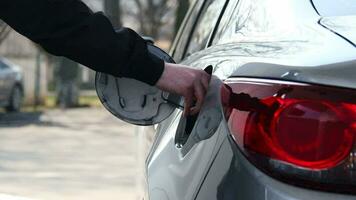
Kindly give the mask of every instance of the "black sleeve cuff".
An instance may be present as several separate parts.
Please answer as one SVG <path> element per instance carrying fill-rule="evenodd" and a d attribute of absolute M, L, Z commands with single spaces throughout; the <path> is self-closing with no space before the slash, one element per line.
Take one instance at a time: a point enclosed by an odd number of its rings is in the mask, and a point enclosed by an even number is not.
<path fill-rule="evenodd" d="M 150 85 L 155 85 L 160 78 L 164 70 L 164 61 L 152 54 L 148 51 L 146 41 L 135 32 L 129 29 L 128 29 L 133 38 L 135 38 L 132 44 L 133 46 L 132 51 L 133 53 L 129 59 L 129 63 L 127 67 L 127 74 L 124 73 L 123 76 L 141 81 L 146 83 Z"/>

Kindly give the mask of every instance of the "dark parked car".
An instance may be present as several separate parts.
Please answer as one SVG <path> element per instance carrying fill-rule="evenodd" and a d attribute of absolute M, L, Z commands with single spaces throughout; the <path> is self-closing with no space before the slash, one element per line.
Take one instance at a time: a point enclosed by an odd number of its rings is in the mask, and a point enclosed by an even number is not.
<path fill-rule="evenodd" d="M 20 110 L 24 94 L 23 85 L 23 76 L 19 68 L 15 65 L 7 60 L 3 58 L 0 58 L 0 107 L 4 107 L 8 112 L 16 111 Z"/>
<path fill-rule="evenodd" d="M 182 104 L 178 98 L 132 80 L 116 78 L 98 73 L 97 78 L 97 91 L 105 107 L 118 117 L 131 123 L 142 125 L 149 125 L 159 123 L 154 142 L 146 163 L 148 190 L 146 199 L 157 200 L 339 200 L 356 200 L 356 1 L 347 0 L 195 0 L 173 45 L 171 55 L 176 62 L 202 69 L 210 64 L 214 67 L 212 80 L 203 107 L 197 116 L 184 117 L 176 104 Z M 150 46 L 150 51 L 172 63 L 169 56 Z"/>

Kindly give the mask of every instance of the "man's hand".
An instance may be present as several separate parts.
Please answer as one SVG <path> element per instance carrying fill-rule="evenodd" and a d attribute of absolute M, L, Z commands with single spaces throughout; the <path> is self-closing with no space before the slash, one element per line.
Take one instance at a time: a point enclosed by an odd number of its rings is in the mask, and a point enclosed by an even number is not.
<path fill-rule="evenodd" d="M 184 114 L 185 116 L 197 114 L 200 110 L 202 106 L 207 90 L 208 90 L 210 78 L 211 76 L 202 70 L 193 69 L 183 65 L 173 64 L 169 63 L 165 63 L 165 68 L 163 73 L 161 77 L 158 81 L 156 85 L 160 89 L 165 91 L 183 96 L 185 100 L 184 109 Z"/>

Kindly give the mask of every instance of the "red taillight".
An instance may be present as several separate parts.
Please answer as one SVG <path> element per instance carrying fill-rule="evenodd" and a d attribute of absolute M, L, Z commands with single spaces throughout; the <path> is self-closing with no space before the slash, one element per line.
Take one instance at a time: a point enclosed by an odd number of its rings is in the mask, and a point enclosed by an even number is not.
<path fill-rule="evenodd" d="M 355 143 L 356 131 L 356 92 L 352 90 L 286 82 L 242 79 L 228 80 L 222 96 L 230 131 L 235 141 L 244 154 L 259 167 L 282 176 L 296 176 L 304 180 L 312 180 L 312 182 L 330 182 L 336 185 L 341 179 L 343 184 L 354 187 L 356 186 L 355 172 L 356 168 L 355 162 L 356 147 Z M 332 177 L 328 180 L 320 180 L 307 174 L 316 172 L 329 174 L 336 173 L 345 177 Z M 283 167 L 293 171 L 288 171 L 277 169 Z M 246 95 L 250 96 L 250 100 L 246 99 Z M 264 159 L 258 159 L 262 155 Z M 268 161 L 264 161 L 266 157 Z"/>
<path fill-rule="evenodd" d="M 297 166 L 315 169 L 322 169 L 335 167 L 349 155 L 353 146 L 355 131 L 353 124 L 349 119 L 356 119 L 355 113 L 342 105 L 327 102 L 290 99 L 282 99 L 275 96 L 270 99 L 262 100 L 262 102 L 271 101 L 279 105 L 278 109 L 274 110 L 273 113 L 268 113 L 251 114 L 247 122 L 244 132 L 244 146 L 249 149 L 259 153 L 264 154 L 272 158 L 291 163 Z"/>

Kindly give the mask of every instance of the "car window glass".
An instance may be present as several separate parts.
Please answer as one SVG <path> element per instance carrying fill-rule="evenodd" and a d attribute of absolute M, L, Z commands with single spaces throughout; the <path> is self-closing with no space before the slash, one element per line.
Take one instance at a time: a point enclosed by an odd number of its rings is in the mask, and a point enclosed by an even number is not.
<path fill-rule="evenodd" d="M 213 44 L 222 44 L 240 42 L 266 42 L 288 40 L 292 35 L 299 38 L 304 37 L 305 31 L 299 28 L 297 24 L 293 24 L 292 22 L 297 20 L 290 2 L 286 1 L 260 0 L 241 0 L 235 5 L 233 12 L 226 12 L 227 15 L 222 18 L 222 23 L 218 30 L 214 39 Z"/>
<path fill-rule="evenodd" d="M 255 7 L 253 3 L 249 0 L 240 0 L 232 13 L 228 13 L 231 15 L 226 17 L 224 15 L 223 20 L 226 20 L 225 24 L 218 30 L 216 37 L 219 41 L 215 41 L 212 43 L 218 43 L 241 42 L 245 37 L 249 37 L 253 34 L 256 34 L 258 32 L 262 32 L 262 30 L 256 30 L 257 27 L 261 27 L 261 18 L 263 19 L 262 14 L 258 14 L 259 10 L 257 10 L 263 6 L 257 6 Z"/>
<path fill-rule="evenodd" d="M 183 29 L 178 33 L 180 34 L 177 38 L 178 40 L 176 45 L 174 45 L 173 53 L 173 58 L 176 62 L 180 62 L 183 56 L 183 54 L 184 50 L 189 38 L 189 36 L 191 32 L 197 17 L 199 14 L 203 5 L 204 1 L 205 0 L 199 0 L 194 4 L 193 8 L 189 14 L 188 12 L 188 19 L 184 20 L 182 27 Z"/>
<path fill-rule="evenodd" d="M 226 28 L 232 19 L 234 19 L 233 14 L 238 4 L 239 0 L 230 0 L 229 3 L 229 5 L 224 12 L 224 13 L 220 21 L 218 26 L 217 31 L 213 37 L 213 44 L 215 44 L 217 39 L 221 37 L 222 33 L 221 29 L 226 29 Z"/>
<path fill-rule="evenodd" d="M 204 7 L 199 18 L 196 23 L 195 28 L 191 36 L 187 50 L 185 54 L 185 58 L 186 57 L 200 50 L 204 49 L 207 44 L 209 37 L 213 30 L 221 13 L 226 2 L 226 0 L 208 0 L 204 6 Z"/>

